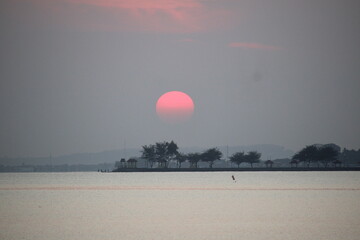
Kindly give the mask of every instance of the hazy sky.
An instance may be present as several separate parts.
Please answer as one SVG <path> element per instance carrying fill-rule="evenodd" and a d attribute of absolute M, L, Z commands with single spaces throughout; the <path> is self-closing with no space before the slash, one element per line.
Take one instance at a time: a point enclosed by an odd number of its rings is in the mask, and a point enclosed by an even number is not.
<path fill-rule="evenodd" d="M 127 147 L 137 147 L 165 140 L 174 140 L 181 147 L 191 146 L 210 147 L 221 145 L 247 145 L 261 143 L 278 144 L 296 151 L 308 144 L 333 142 L 348 148 L 360 148 L 360 26 L 359 1 L 345 0 L 172 0 L 1 0 L 0 5 L 0 115 L 0 156 L 42 156 L 123 148 L 125 140 Z M 164 93 L 172 90 L 182 91 L 190 95 L 195 102 L 195 111 L 191 121 L 178 125 L 170 125 L 158 120 L 155 109 L 156 100 Z"/>

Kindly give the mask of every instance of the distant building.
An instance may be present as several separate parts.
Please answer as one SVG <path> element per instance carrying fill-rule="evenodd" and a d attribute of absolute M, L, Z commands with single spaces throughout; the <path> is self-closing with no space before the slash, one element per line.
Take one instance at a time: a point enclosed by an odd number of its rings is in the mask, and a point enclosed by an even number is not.
<path fill-rule="evenodd" d="M 274 163 L 272 160 L 269 160 L 265 161 L 265 163 L 266 167 L 270 167 L 271 168 Z"/>
<path fill-rule="evenodd" d="M 134 158 L 129 158 L 131 159 L 127 160 L 127 167 L 130 168 L 137 168 L 137 160 Z"/>
<path fill-rule="evenodd" d="M 115 167 L 116 169 L 121 168 L 126 168 L 127 166 L 126 160 L 123 158 L 119 161 L 116 161 L 115 163 Z"/>
<path fill-rule="evenodd" d="M 120 161 L 120 166 L 118 167 L 122 168 L 126 168 L 127 166 L 126 162 L 124 158 L 123 157 Z"/>
<path fill-rule="evenodd" d="M 131 158 L 126 161 L 123 157 L 120 161 L 116 161 L 115 164 L 115 169 L 126 168 L 137 168 L 137 163 L 139 161 L 134 158 Z"/>
<path fill-rule="evenodd" d="M 291 168 L 292 167 L 295 165 L 295 167 L 297 167 L 299 162 L 298 160 L 294 159 L 290 161 Z"/>

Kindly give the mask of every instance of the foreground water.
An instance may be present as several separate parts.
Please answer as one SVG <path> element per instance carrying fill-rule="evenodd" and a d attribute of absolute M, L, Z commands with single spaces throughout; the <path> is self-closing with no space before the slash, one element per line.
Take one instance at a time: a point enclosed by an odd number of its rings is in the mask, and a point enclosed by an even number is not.
<path fill-rule="evenodd" d="M 251 240 L 274 239 L 314 239 L 319 240 L 360 239 L 360 172 L 205 172 L 194 173 L 0 173 L 0 239 L 68 240 L 73 239 L 122 239 L 126 240 L 151 239 L 192 239 L 196 240 L 241 239 Z M 235 176 L 236 182 L 232 180 L 231 175 Z"/>

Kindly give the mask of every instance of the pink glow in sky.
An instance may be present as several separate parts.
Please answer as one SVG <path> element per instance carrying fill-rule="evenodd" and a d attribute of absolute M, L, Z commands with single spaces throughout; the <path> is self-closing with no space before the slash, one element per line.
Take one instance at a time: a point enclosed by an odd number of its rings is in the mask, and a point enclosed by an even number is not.
<path fill-rule="evenodd" d="M 135 31 L 144 31 L 182 33 L 206 31 L 225 24 L 231 14 L 229 10 L 210 7 L 200 0 L 46 0 L 31 0 L 47 6 L 61 16 L 68 16 L 70 12 L 76 12 L 73 25 L 85 25 L 88 27 L 118 30 Z M 99 17 L 95 19 L 91 17 L 94 12 L 102 13 L 107 12 L 104 17 Z M 69 21 L 69 19 L 63 19 L 61 20 Z"/>
<path fill-rule="evenodd" d="M 162 120 L 168 123 L 176 123 L 183 122 L 190 119 L 194 111 L 194 105 L 193 101 L 190 96 L 182 92 L 178 91 L 172 91 L 164 94 L 159 98 L 156 104 L 156 110 L 157 114 L 160 118 Z"/>

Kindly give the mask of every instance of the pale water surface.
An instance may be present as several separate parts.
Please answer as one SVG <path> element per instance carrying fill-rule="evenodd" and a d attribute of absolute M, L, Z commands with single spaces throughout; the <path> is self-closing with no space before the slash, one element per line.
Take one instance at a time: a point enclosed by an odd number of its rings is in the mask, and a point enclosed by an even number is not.
<path fill-rule="evenodd" d="M 257 240 L 282 239 L 351 240 L 360 239 L 360 172 L 205 172 L 198 173 L 0 173 L 0 240 L 12 239 L 55 240 L 83 239 L 92 240 L 121 239 L 125 240 L 154 239 L 166 240 L 171 239 L 188 239 L 201 240 L 236 239 Z M 231 175 L 235 175 L 236 183 L 231 179 Z"/>

